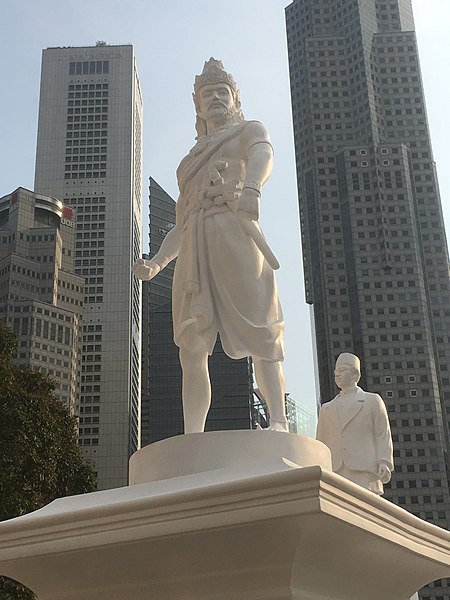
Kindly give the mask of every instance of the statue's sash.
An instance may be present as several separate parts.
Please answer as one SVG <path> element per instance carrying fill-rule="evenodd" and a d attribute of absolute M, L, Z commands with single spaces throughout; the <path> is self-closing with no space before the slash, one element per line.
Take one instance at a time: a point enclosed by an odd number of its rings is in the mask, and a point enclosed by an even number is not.
<path fill-rule="evenodd" d="M 231 127 L 223 133 L 213 138 L 202 147 L 204 148 L 198 148 L 202 143 L 201 139 L 193 148 L 190 152 L 181 162 L 177 170 L 177 176 L 180 193 L 182 199 L 186 190 L 186 186 L 195 176 L 198 172 L 224 143 L 230 140 L 240 134 L 249 121 Z"/>

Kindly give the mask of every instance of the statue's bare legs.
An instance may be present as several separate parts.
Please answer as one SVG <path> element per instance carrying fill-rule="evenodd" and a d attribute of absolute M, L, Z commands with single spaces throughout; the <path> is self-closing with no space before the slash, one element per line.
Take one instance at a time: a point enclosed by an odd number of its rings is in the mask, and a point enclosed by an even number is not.
<path fill-rule="evenodd" d="M 182 394 L 185 434 L 203 432 L 211 401 L 211 389 L 208 366 L 208 353 L 203 351 L 195 352 L 180 349 L 180 359 L 183 375 Z M 288 431 L 285 409 L 285 381 L 281 362 L 273 362 L 253 357 L 256 380 L 263 397 L 267 404 L 270 415 L 270 429 L 277 431 Z"/>
<path fill-rule="evenodd" d="M 253 357 L 256 381 L 269 410 L 270 416 L 270 430 L 281 431 L 288 431 L 287 419 L 285 409 L 285 380 L 281 362 L 264 360 L 257 357 Z"/>
<path fill-rule="evenodd" d="M 197 352 L 188 351 L 185 349 L 180 349 L 179 355 L 182 368 L 182 395 L 184 422 L 184 430 L 185 434 L 203 432 L 204 430 L 206 419 L 211 403 L 211 389 L 208 366 L 208 353 L 203 351 Z"/>

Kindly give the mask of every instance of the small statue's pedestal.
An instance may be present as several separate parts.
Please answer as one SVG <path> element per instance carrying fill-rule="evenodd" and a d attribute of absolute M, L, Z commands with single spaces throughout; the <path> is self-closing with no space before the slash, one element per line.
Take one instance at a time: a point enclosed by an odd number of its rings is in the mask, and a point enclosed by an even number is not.
<path fill-rule="evenodd" d="M 0 524 L 0 574 L 15 578 L 34 590 L 41 600 L 337 600 L 406 600 L 427 582 L 450 575 L 450 533 L 417 518 L 402 509 L 330 472 L 328 448 L 312 439 L 283 433 L 236 431 L 181 436 L 160 442 L 138 452 L 130 461 L 133 481 L 150 480 L 123 488 L 58 500 L 35 513 Z"/>

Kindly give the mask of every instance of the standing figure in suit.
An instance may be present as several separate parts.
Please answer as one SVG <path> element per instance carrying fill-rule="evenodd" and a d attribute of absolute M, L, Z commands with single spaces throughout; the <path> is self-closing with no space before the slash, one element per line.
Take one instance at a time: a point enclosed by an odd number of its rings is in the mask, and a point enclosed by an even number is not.
<path fill-rule="evenodd" d="M 389 482 L 394 468 L 392 441 L 388 417 L 385 405 L 381 397 L 377 394 L 363 391 L 357 384 L 360 378 L 360 362 L 358 357 L 349 353 L 342 353 L 337 359 L 335 369 L 335 381 L 341 392 L 332 400 L 321 407 L 318 420 L 317 439 L 327 445 L 331 451 L 333 471 L 348 479 L 377 494 L 383 494 L 383 484 Z"/>

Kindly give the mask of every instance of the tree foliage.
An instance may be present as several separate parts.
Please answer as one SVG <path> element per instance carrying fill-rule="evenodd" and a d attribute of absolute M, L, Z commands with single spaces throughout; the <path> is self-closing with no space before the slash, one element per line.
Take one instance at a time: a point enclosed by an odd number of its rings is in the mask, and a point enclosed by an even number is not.
<path fill-rule="evenodd" d="M 53 396 L 55 385 L 48 375 L 35 371 L 15 367 L 11 361 L 17 348 L 16 335 L 0 322 L 0 422 L 1 426 L 0 445 L 0 520 L 6 520 L 38 509 L 59 497 L 94 491 L 96 486 L 94 473 L 90 464 L 84 460 L 79 451 L 76 418 L 70 415 L 68 408 Z M 11 600 L 27 600 L 35 596 L 11 580 L 0 578 L 0 599 Z"/>

